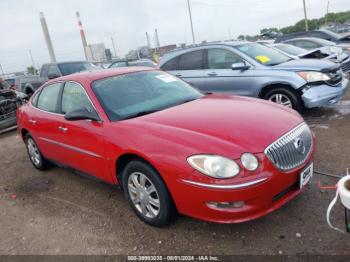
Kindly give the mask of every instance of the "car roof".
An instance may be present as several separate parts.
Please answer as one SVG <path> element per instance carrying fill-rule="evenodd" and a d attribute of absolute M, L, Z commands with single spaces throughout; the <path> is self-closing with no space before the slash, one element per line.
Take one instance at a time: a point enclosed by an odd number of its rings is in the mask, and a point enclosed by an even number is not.
<path fill-rule="evenodd" d="M 57 78 L 53 80 L 52 81 L 52 82 L 59 81 L 75 81 L 82 82 L 87 80 L 91 82 L 95 81 L 96 80 L 105 78 L 115 76 L 132 73 L 144 71 L 149 71 L 156 70 L 155 68 L 147 67 L 122 67 L 118 68 L 102 69 L 100 70 L 86 71 L 69 75 Z"/>
<path fill-rule="evenodd" d="M 314 37 L 298 37 L 294 38 L 288 39 L 287 40 L 280 42 L 283 43 L 296 40 L 305 40 L 318 41 L 320 40 L 320 38 Z M 325 39 L 321 39 L 322 40 L 323 40 Z"/>

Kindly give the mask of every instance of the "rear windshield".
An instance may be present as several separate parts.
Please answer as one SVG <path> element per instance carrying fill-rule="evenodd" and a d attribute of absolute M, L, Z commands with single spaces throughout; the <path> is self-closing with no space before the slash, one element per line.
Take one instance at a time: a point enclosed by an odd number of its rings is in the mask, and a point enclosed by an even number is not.
<path fill-rule="evenodd" d="M 292 60 L 290 57 L 270 47 L 268 47 L 264 45 L 256 43 L 251 43 L 247 44 L 237 45 L 236 48 L 243 53 L 253 59 L 259 63 L 267 66 L 271 66 L 283 63 Z"/>
<path fill-rule="evenodd" d="M 75 62 L 71 63 L 57 64 L 63 76 L 68 75 L 75 73 L 81 72 L 82 71 L 86 71 L 96 69 L 94 66 L 87 62 Z"/>

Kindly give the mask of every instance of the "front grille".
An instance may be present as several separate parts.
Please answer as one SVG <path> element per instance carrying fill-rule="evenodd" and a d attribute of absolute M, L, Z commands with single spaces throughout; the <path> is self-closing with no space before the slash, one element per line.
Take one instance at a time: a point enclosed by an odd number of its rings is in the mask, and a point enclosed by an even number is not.
<path fill-rule="evenodd" d="M 330 78 L 326 83 L 333 86 L 337 85 L 342 82 L 343 78 L 343 75 L 341 70 L 338 70 L 334 71 L 326 73 L 329 77 Z"/>
<path fill-rule="evenodd" d="M 309 155 L 311 151 L 312 145 L 312 136 L 311 131 L 308 126 L 304 122 L 286 134 L 281 137 L 270 145 L 264 151 L 266 155 L 274 165 L 278 168 L 283 171 L 287 171 L 297 167 L 304 163 Z"/>
<path fill-rule="evenodd" d="M 348 59 L 348 60 L 342 63 L 341 66 L 343 72 L 347 74 L 348 72 L 349 74 L 350 68 L 350 59 Z"/>

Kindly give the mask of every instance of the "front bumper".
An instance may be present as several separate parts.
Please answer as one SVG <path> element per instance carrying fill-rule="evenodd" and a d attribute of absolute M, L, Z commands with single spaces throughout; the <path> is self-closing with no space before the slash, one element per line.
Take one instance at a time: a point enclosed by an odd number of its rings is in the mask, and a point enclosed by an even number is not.
<path fill-rule="evenodd" d="M 263 164 L 264 168 L 262 172 L 249 178 L 246 182 L 251 181 L 257 181 L 264 178 L 261 182 L 241 188 L 211 188 L 190 183 L 184 179 L 178 179 L 175 191 L 171 189 L 178 211 L 182 214 L 190 216 L 202 220 L 219 223 L 238 223 L 252 220 L 263 216 L 277 209 L 295 197 L 302 192 L 304 187 L 300 190 L 299 185 L 300 173 L 311 164 L 314 154 L 314 148 L 312 153 L 304 164 L 295 169 L 288 172 L 282 173 L 266 158 Z M 244 205 L 240 207 L 220 208 L 211 206 L 209 203 L 216 202 L 239 202 L 244 200 Z"/>
<path fill-rule="evenodd" d="M 339 86 L 331 86 L 324 84 L 317 86 L 310 87 L 310 88 L 303 92 L 302 99 L 306 108 L 313 108 L 318 107 L 329 106 L 334 104 L 340 101 L 340 99 L 344 96 L 349 85 L 348 84 L 348 79 L 344 78 Z"/>

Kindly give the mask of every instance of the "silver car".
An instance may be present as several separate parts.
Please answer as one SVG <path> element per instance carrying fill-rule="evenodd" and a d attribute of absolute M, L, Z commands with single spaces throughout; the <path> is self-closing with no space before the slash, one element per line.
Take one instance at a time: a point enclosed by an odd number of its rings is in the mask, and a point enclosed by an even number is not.
<path fill-rule="evenodd" d="M 181 78 L 204 92 L 211 92 L 232 94 L 262 98 L 302 111 L 303 108 L 311 108 L 331 105 L 338 102 L 346 92 L 348 82 L 339 66 L 331 61 L 311 59 L 294 59 L 273 48 L 258 43 L 244 42 L 237 41 L 207 44 L 184 49 L 178 49 L 163 56 L 159 65 L 161 69 Z"/>

